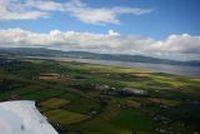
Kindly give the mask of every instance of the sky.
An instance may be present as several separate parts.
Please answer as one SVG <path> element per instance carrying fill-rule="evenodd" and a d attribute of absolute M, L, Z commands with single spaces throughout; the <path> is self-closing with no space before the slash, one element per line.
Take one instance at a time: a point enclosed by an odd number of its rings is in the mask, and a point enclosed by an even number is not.
<path fill-rule="evenodd" d="M 0 0 L 0 47 L 41 47 L 64 50 L 68 51 L 72 50 L 77 51 L 86 51 L 104 53 L 128 54 L 135 55 L 139 54 L 163 58 L 167 58 L 181 60 L 198 60 L 200 57 L 200 6 L 200 0 Z"/>

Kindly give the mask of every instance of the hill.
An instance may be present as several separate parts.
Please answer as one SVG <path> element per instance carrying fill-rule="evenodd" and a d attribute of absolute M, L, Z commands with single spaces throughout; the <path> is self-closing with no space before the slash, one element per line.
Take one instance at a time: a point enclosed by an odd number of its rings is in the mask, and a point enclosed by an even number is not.
<path fill-rule="evenodd" d="M 63 57 L 72 58 L 91 59 L 105 60 L 116 61 L 135 62 L 144 63 L 161 64 L 176 65 L 195 66 L 200 66 L 200 61 L 179 61 L 167 59 L 163 59 L 151 57 L 149 57 L 141 55 L 134 55 L 116 54 L 103 54 L 87 52 L 79 51 L 65 51 L 55 50 L 43 48 L 1 48 L 0 51 L 0 55 L 17 56 L 35 56 L 54 57 Z"/>

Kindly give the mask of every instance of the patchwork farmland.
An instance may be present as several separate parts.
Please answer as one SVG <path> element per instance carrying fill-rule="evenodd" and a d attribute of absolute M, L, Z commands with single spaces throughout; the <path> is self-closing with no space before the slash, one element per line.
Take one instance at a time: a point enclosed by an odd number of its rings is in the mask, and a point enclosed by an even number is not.
<path fill-rule="evenodd" d="M 24 58 L 16 59 L 0 58 L 0 98 L 1 102 L 11 100 L 32 100 L 36 101 L 37 107 L 42 114 L 46 116 L 48 120 L 60 134 L 147 134 L 153 134 L 157 133 L 176 134 L 176 133 L 191 134 L 199 132 L 200 108 L 200 79 L 196 77 L 186 77 L 141 70 L 130 68 L 79 63 L 77 62 L 69 62 L 49 60 L 29 59 Z"/>

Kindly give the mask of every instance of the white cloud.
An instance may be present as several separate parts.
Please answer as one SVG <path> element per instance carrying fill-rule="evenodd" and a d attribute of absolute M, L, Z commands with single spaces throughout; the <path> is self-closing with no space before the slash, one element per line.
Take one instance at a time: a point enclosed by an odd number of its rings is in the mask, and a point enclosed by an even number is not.
<path fill-rule="evenodd" d="M 90 7 L 86 4 L 84 3 L 80 0 L 73 0 L 63 3 L 55 2 L 51 0 L 46 1 L 40 0 L 26 0 L 23 2 L 16 0 L 1 0 L 0 5 L 0 20 L 8 20 L 33 19 L 37 19 L 43 17 L 48 17 L 52 15 L 54 11 L 58 11 L 65 12 L 70 15 L 77 18 L 81 21 L 85 23 L 96 24 L 104 24 L 108 23 L 115 24 L 119 24 L 120 22 L 120 16 L 126 14 L 136 15 L 140 15 L 152 12 L 153 11 L 152 9 L 148 9 L 124 7 L 117 7 L 103 8 L 105 7 L 98 8 Z"/>
<path fill-rule="evenodd" d="M 108 31 L 108 34 L 111 36 L 119 36 L 120 34 L 116 32 L 111 29 Z"/>
<path fill-rule="evenodd" d="M 61 3 L 59 3 L 51 1 L 42 1 L 36 0 L 33 0 L 29 1 L 28 5 L 36 8 L 40 10 L 47 11 L 64 11 L 65 10 L 64 7 L 65 9 L 65 4 Z"/>
<path fill-rule="evenodd" d="M 29 9 L 27 9 L 31 7 L 27 7 L 26 4 L 18 3 L 12 0 L 1 0 L 0 3 L 0 20 L 22 20 L 37 19 L 41 17 L 48 17 L 49 15 L 49 13 L 47 12 L 37 10 Z"/>
<path fill-rule="evenodd" d="M 48 33 L 37 33 L 24 30 L 19 28 L 17 29 L 12 29 L 0 30 L 0 47 L 39 47 L 54 48 L 64 50 L 78 50 L 94 52 L 103 53 L 111 53 L 130 54 L 134 55 L 137 54 L 141 54 L 160 57 L 164 58 L 172 56 L 178 58 L 186 59 L 191 57 L 196 59 L 200 58 L 200 36 L 192 36 L 187 34 L 177 35 L 171 35 L 166 40 L 160 41 L 153 39 L 145 37 L 137 36 L 122 36 L 118 33 L 113 30 L 109 30 L 107 34 L 88 33 L 86 32 L 82 33 L 73 31 L 67 31 L 65 32 L 57 30 L 53 30 Z"/>
<path fill-rule="evenodd" d="M 101 8 L 93 8 L 83 3 L 79 0 L 75 0 L 68 3 L 65 3 L 65 9 L 66 11 L 71 13 L 71 15 L 77 18 L 83 22 L 87 23 L 96 24 L 102 24 L 106 23 L 119 24 L 120 22 L 119 17 L 124 14 L 139 15 L 140 15 L 152 12 L 154 10 L 150 9 L 135 8 L 125 7 L 119 7 Z"/>

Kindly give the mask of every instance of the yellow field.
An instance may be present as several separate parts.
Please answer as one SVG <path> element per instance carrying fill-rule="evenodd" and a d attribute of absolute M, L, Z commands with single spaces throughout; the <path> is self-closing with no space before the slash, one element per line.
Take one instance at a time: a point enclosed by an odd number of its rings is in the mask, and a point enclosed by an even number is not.
<path fill-rule="evenodd" d="M 89 118 L 89 116 L 82 114 L 77 113 L 65 110 L 58 109 L 56 110 L 51 110 L 46 112 L 45 114 L 51 122 L 58 122 L 64 125 L 68 125 L 78 123 L 83 121 Z"/>
<path fill-rule="evenodd" d="M 63 106 L 64 106 L 69 103 L 69 101 L 65 99 L 57 98 L 51 98 L 41 103 L 42 106 L 46 108 L 59 108 Z"/>
<path fill-rule="evenodd" d="M 148 100 L 151 102 L 159 104 L 162 104 L 168 106 L 176 106 L 180 104 L 181 103 L 175 100 L 166 99 L 162 98 L 149 98 Z"/>

